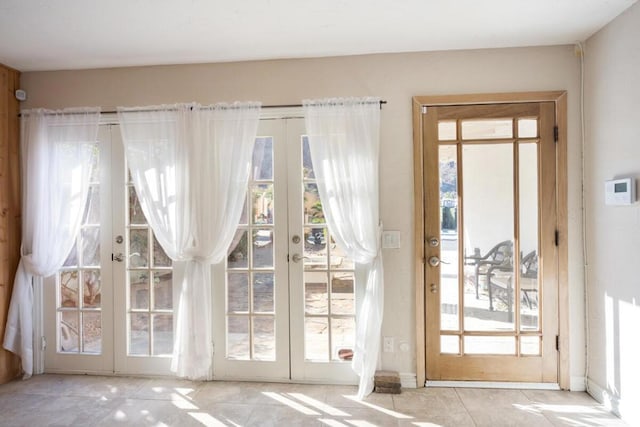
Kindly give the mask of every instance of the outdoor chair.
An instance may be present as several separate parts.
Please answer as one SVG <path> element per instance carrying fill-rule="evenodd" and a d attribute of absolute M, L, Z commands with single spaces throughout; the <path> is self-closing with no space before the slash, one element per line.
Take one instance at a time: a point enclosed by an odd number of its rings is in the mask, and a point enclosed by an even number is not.
<path fill-rule="evenodd" d="M 481 275 L 485 275 L 487 286 L 489 286 L 490 280 L 490 275 L 495 269 L 499 267 L 504 271 L 512 269 L 512 264 L 513 242 L 510 240 L 505 240 L 496 245 L 483 256 L 477 255 L 464 257 L 468 265 L 475 265 L 475 283 L 476 299 L 479 299 L 479 280 Z"/>
<path fill-rule="evenodd" d="M 533 308 L 532 299 L 529 293 L 535 293 L 536 296 L 535 300 L 537 305 L 538 279 L 538 258 L 536 250 L 530 252 L 521 259 L 521 280 L 520 287 L 524 298 L 530 309 Z"/>
<path fill-rule="evenodd" d="M 493 312 L 493 300 L 494 296 L 498 298 L 506 304 L 509 321 L 512 321 L 513 302 L 512 297 L 514 289 L 513 279 L 515 272 L 511 266 L 506 263 L 501 265 L 491 266 L 487 272 L 489 300 L 489 310 Z M 520 291 L 522 295 L 522 299 L 526 302 L 529 308 L 533 309 L 533 301 L 532 296 L 528 293 L 535 293 L 536 297 L 535 301 L 537 305 L 538 279 L 538 258 L 535 250 L 520 258 Z"/>

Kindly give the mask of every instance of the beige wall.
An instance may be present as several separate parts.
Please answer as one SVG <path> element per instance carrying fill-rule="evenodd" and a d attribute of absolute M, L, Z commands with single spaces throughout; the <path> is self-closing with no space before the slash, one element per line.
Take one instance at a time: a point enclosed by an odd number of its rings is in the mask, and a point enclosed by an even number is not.
<path fill-rule="evenodd" d="M 382 112 L 381 137 L 381 214 L 386 229 L 400 230 L 402 234 L 402 249 L 385 251 L 386 302 L 383 335 L 395 337 L 397 352 L 382 354 L 383 368 L 415 374 L 415 316 L 412 238 L 413 226 L 413 197 L 411 97 L 417 95 L 452 94 L 560 90 L 569 91 L 569 255 L 571 343 L 571 373 L 577 388 L 583 384 L 584 365 L 583 282 L 581 251 L 580 192 L 581 179 L 579 109 L 579 63 L 572 46 L 378 55 L 316 59 L 288 60 L 198 65 L 166 66 L 81 71 L 35 72 L 22 74 L 23 87 L 28 91 L 28 101 L 22 106 L 51 108 L 100 105 L 104 107 L 144 105 L 188 101 L 205 103 L 240 100 L 259 100 L 266 104 L 299 104 L 303 98 L 376 95 L 388 101 Z"/>
<path fill-rule="evenodd" d="M 585 181 L 588 254 L 587 258 L 588 318 L 589 390 L 596 397 L 610 401 L 611 405 L 634 425 L 640 425 L 640 337 L 638 330 L 640 323 L 640 276 L 637 271 L 640 258 L 640 204 L 624 207 L 604 206 L 604 182 L 613 178 L 630 176 L 640 180 L 640 19 L 640 4 L 636 4 L 594 36 L 588 40 L 585 53 L 586 173 Z"/>

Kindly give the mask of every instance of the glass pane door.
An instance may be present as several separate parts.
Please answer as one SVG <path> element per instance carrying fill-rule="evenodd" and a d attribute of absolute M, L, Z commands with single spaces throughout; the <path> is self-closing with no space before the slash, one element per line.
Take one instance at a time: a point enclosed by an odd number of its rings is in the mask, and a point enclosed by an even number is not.
<path fill-rule="evenodd" d="M 245 208 L 225 263 L 214 267 L 214 317 L 215 362 L 214 373 L 215 378 L 260 379 L 270 380 L 277 379 L 354 383 L 356 379 L 349 364 L 353 354 L 357 285 L 355 265 L 336 245 L 328 230 L 318 192 L 302 119 L 261 120 L 254 151 L 252 169 Z"/>
<path fill-rule="evenodd" d="M 80 232 L 74 246 L 60 271 L 45 282 L 45 333 L 47 344 L 45 356 L 45 371 L 52 372 L 126 373 L 131 374 L 169 375 L 170 357 L 172 352 L 174 323 L 173 308 L 172 264 L 154 237 L 138 202 L 136 194 L 127 172 L 119 127 L 114 125 L 101 125 L 99 132 L 99 141 L 94 172 L 91 178 L 89 195 Z"/>
<path fill-rule="evenodd" d="M 45 359 L 45 372 L 78 372 L 111 373 L 113 369 L 113 293 L 111 261 L 110 189 L 111 136 L 108 126 L 101 126 L 99 130 L 98 143 L 94 158 L 93 172 L 90 178 L 89 192 L 79 234 L 61 269 L 51 277 L 44 280 L 44 331 L 46 340 Z"/>
<path fill-rule="evenodd" d="M 253 154 L 251 171 L 244 208 L 234 239 L 229 247 L 226 261 L 214 267 L 214 337 L 215 351 L 214 378 L 262 379 L 289 379 L 289 284 L 287 266 L 287 204 L 286 181 L 287 171 L 284 165 L 286 153 L 285 129 L 282 122 L 275 120 L 261 120 Z"/>
<path fill-rule="evenodd" d="M 320 381 L 338 383 L 354 383 L 357 379 L 351 368 L 355 339 L 356 295 L 360 292 L 356 264 L 336 244 L 327 225 L 319 193 L 307 138 L 304 134 L 304 120 L 291 120 L 288 124 L 289 216 L 290 238 L 289 246 L 290 260 L 289 266 L 291 295 L 291 328 L 292 378 L 307 381 Z"/>
<path fill-rule="evenodd" d="M 112 170 L 113 204 L 113 235 L 111 239 L 115 288 L 115 345 L 116 353 L 114 372 L 130 374 L 171 375 L 170 364 L 173 347 L 173 333 L 175 325 L 174 311 L 175 290 L 173 286 L 173 269 L 172 262 L 159 244 L 142 210 L 126 164 L 119 126 L 112 126 L 113 153 Z"/>
<path fill-rule="evenodd" d="M 557 314 L 547 308 L 557 306 L 557 285 L 554 261 L 555 179 L 542 179 L 543 171 L 554 171 L 555 165 L 553 134 L 553 103 L 489 106 L 446 107 L 428 108 L 427 124 L 433 128 L 425 155 L 437 157 L 437 174 L 432 174 L 429 185 L 437 187 L 438 199 L 428 202 L 426 231 L 438 237 L 438 244 L 427 249 L 428 256 L 439 261 L 426 267 L 428 306 L 438 309 L 427 311 L 428 356 L 427 361 L 427 378 L 502 381 L 554 381 L 557 377 L 557 352 L 551 344 L 557 329 Z M 538 270 L 543 258 L 548 278 L 544 295 Z"/>

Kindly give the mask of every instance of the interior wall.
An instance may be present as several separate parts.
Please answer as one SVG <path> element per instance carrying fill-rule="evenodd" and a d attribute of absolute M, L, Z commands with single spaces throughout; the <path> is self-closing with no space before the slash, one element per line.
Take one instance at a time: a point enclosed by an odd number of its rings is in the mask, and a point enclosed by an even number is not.
<path fill-rule="evenodd" d="M 568 90 L 569 180 L 569 256 L 571 344 L 571 362 L 572 388 L 580 389 L 584 384 L 584 309 L 580 199 L 581 176 L 579 110 L 579 63 L 572 46 L 545 47 L 380 55 L 212 64 L 144 67 L 79 71 L 33 72 L 23 73 L 22 83 L 29 96 L 23 107 L 59 108 L 73 106 L 129 106 L 194 101 L 207 104 L 221 101 L 258 100 L 266 104 L 298 104 L 305 98 L 377 95 L 388 101 L 382 110 L 380 184 L 381 215 L 385 229 L 401 231 L 402 248 L 385 250 L 385 317 L 382 329 L 383 336 L 395 336 L 395 352 L 382 354 L 382 368 L 415 374 L 415 320 L 413 250 L 412 96 L 430 95 Z"/>
<path fill-rule="evenodd" d="M 585 52 L 585 93 L 586 143 L 585 158 L 586 172 L 585 185 L 587 224 L 588 350 L 588 378 L 589 390 L 594 396 L 611 404 L 615 410 L 634 425 L 640 425 L 640 364 L 640 343 L 638 339 L 638 326 L 640 322 L 640 278 L 636 264 L 640 258 L 640 203 L 622 207 L 604 205 L 604 184 L 606 180 L 622 177 L 640 178 L 640 86 L 638 79 L 640 72 L 640 3 L 637 3 L 587 41 Z"/>

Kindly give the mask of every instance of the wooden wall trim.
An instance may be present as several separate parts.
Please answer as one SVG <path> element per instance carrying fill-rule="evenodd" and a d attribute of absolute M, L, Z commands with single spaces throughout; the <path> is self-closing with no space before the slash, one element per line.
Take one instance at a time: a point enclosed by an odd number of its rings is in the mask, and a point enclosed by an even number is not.
<path fill-rule="evenodd" d="M 414 262 L 415 280 L 416 324 L 416 381 L 418 387 L 423 387 L 426 379 L 426 353 L 425 307 L 424 246 L 425 228 L 424 221 L 424 193 L 423 178 L 424 174 L 422 134 L 422 118 L 421 105 L 414 97 L 413 104 L 413 137 L 414 159 L 414 243 L 415 258 Z"/>
<path fill-rule="evenodd" d="M 10 302 L 15 274 L 19 260 L 21 237 L 21 200 L 19 144 L 19 103 L 15 97 L 15 90 L 19 88 L 20 73 L 10 68 L 0 65 L 0 342 L 4 337 L 8 308 Z M 7 382 L 17 377 L 21 371 L 19 360 L 14 354 L 0 348 L 0 384 Z"/>
<path fill-rule="evenodd" d="M 562 92 L 556 100 L 556 123 L 558 127 L 557 158 L 557 206 L 558 212 L 557 216 L 559 237 L 558 250 L 559 311 L 559 351 L 560 355 L 559 366 L 559 385 L 561 389 L 569 390 L 570 386 L 570 358 L 569 289 L 568 256 L 568 171 L 567 110 L 567 92 Z"/>
<path fill-rule="evenodd" d="M 448 105 L 485 104 L 514 103 L 533 102 L 557 101 L 563 94 L 566 95 L 566 91 L 542 91 L 540 92 L 497 93 L 481 94 L 447 95 L 431 96 L 417 96 L 412 99 L 420 105 L 444 106 Z"/>

